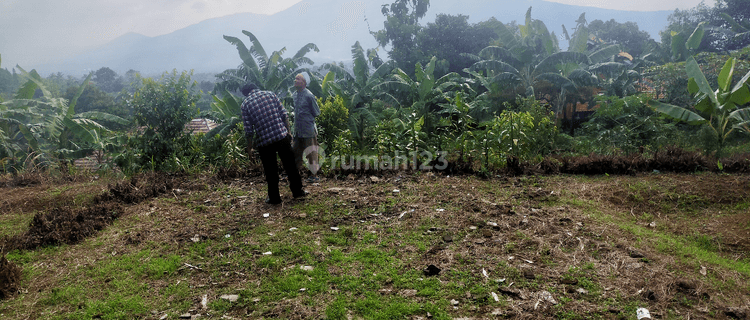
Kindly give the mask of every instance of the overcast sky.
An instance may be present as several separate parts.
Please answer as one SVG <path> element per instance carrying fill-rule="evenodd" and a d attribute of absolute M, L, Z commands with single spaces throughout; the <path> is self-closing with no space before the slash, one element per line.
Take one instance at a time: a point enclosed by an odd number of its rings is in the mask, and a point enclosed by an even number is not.
<path fill-rule="evenodd" d="M 207 19 L 243 12 L 272 14 L 286 9 L 303 0 L 33 0 L 0 0 L 0 55 L 2 59 L 0 67 L 10 69 L 17 64 L 27 70 L 29 65 L 46 62 L 52 58 L 81 53 L 93 49 L 129 32 L 133 32 L 149 36 L 155 36 L 169 33 Z M 561 3 L 621 10 L 646 11 L 685 9 L 695 7 L 701 0 L 547 0 Z M 504 1 L 516 0 L 497 0 L 498 6 Z M 379 0 L 386 4 L 392 0 Z M 431 0 L 436 1 L 457 1 L 453 0 Z M 707 0 L 711 5 L 714 0 Z"/>

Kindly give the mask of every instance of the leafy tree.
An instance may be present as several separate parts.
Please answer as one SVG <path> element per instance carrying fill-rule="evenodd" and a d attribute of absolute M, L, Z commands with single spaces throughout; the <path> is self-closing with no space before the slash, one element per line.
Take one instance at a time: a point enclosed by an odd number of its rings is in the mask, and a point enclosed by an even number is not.
<path fill-rule="evenodd" d="M 625 52 L 629 53 L 632 57 L 638 57 L 644 54 L 644 48 L 648 42 L 652 39 L 648 32 L 640 30 L 637 23 L 629 21 L 624 23 L 620 23 L 612 19 L 605 22 L 597 19 L 588 24 L 588 28 L 591 34 L 595 35 L 597 39 L 609 43 L 616 44 L 620 44 Z"/>
<path fill-rule="evenodd" d="M 434 22 L 429 23 L 417 33 L 416 40 L 417 46 L 425 57 L 437 56 L 439 64 L 436 68 L 436 76 L 441 76 L 451 72 L 461 73 L 464 68 L 469 67 L 474 61 L 462 53 L 475 53 L 490 44 L 490 41 L 498 37 L 488 24 L 476 24 L 472 25 L 468 23 L 468 15 L 456 15 L 438 14 Z M 429 58 L 424 58 L 419 61 L 425 64 L 429 62 Z M 444 65 L 440 68 L 440 61 L 444 61 Z"/>
<path fill-rule="evenodd" d="M 750 7 L 745 0 L 717 0 L 713 6 L 709 6 L 702 2 L 698 5 L 690 9 L 682 10 L 678 9 L 668 17 L 669 24 L 666 30 L 661 32 L 662 44 L 669 47 L 674 39 L 674 34 L 689 33 L 696 29 L 700 23 L 705 23 L 704 28 L 705 35 L 701 38 L 700 44 L 696 47 L 695 52 L 723 52 L 729 50 L 734 50 L 742 48 L 750 44 L 750 35 L 746 32 L 749 26 L 747 22 L 750 17 Z"/>
<path fill-rule="evenodd" d="M 107 67 L 103 67 L 94 72 L 93 81 L 98 87 L 106 92 L 112 93 L 121 91 L 124 87 L 122 80 L 115 71 Z"/>
<path fill-rule="evenodd" d="M 116 102 L 114 97 L 108 94 L 95 85 L 89 83 L 84 89 L 77 101 L 75 113 L 80 113 L 92 111 L 97 111 L 112 114 L 122 118 L 129 118 L 131 115 L 131 111 L 125 106 Z M 75 86 L 77 87 L 69 87 L 63 96 L 71 101 L 80 88 L 81 87 Z"/>
<path fill-rule="evenodd" d="M 192 120 L 198 113 L 195 103 L 199 100 L 193 89 L 198 85 L 190 80 L 191 73 L 183 72 L 178 75 L 176 71 L 162 75 L 161 79 L 157 80 L 150 78 L 143 79 L 139 88 L 128 102 L 134 111 L 134 118 L 137 124 L 144 127 L 137 137 L 131 141 L 134 152 L 140 153 L 140 157 L 136 158 L 136 164 L 142 167 L 148 165 L 157 170 L 163 170 L 168 168 L 166 162 L 179 156 L 180 152 L 184 151 L 190 139 L 188 134 L 184 132 L 185 124 Z M 130 167 L 128 163 L 124 167 Z"/>
<path fill-rule="evenodd" d="M 230 92 L 239 90 L 246 82 L 253 82 L 262 90 L 268 90 L 276 93 L 283 98 L 293 83 L 295 75 L 305 69 L 300 69 L 300 65 L 311 65 L 315 62 L 304 56 L 312 50 L 319 52 L 318 48 L 314 43 L 309 43 L 298 50 L 296 54 L 290 58 L 281 57 L 286 51 L 285 47 L 268 55 L 256 36 L 249 31 L 243 30 L 242 33 L 248 36 L 252 44 L 249 48 L 238 38 L 224 35 L 224 39 L 236 46 L 242 63 L 237 69 L 229 69 L 216 76 L 218 81 L 214 89 L 214 93 L 226 90 Z"/>
<path fill-rule="evenodd" d="M 411 71 L 414 65 L 424 57 L 424 54 L 415 49 L 417 43 L 416 36 L 422 27 L 418 24 L 419 20 L 425 16 L 430 4 L 429 0 L 397 0 L 390 5 L 384 4 L 381 11 L 387 20 L 384 23 L 384 29 L 372 33 L 380 46 L 385 47 L 390 44 L 392 49 L 388 52 L 389 58 L 395 61 L 400 69 L 409 71 L 409 75 L 413 75 Z"/>
<path fill-rule="evenodd" d="M 729 58 L 720 71 L 718 79 L 718 86 L 716 90 L 712 89 L 707 79 L 694 58 L 690 57 L 684 66 L 689 77 L 688 90 L 698 101 L 694 108 L 695 111 L 657 101 L 653 101 L 649 103 L 654 108 L 672 118 L 694 125 L 708 125 L 713 133 L 717 156 L 720 156 L 726 140 L 730 133 L 735 129 L 745 129 L 750 123 L 750 108 L 745 107 L 750 101 L 750 71 L 741 80 L 732 87 L 732 78 L 736 62 L 735 58 Z"/>
<path fill-rule="evenodd" d="M 3 97 L 10 97 L 16 90 L 20 85 L 19 75 L 15 74 L 15 69 L 13 74 L 6 69 L 0 68 L 0 102 L 3 102 Z"/>

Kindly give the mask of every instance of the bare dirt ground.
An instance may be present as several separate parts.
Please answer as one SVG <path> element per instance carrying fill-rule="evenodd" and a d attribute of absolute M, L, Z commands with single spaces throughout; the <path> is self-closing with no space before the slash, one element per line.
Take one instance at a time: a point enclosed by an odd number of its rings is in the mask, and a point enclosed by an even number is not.
<path fill-rule="evenodd" d="M 101 250 L 124 253 L 148 242 L 171 242 L 186 246 L 196 239 L 216 239 L 229 232 L 248 228 L 248 221 L 261 221 L 261 213 L 315 225 L 336 226 L 359 225 L 366 229 L 378 225 L 403 226 L 411 221 L 439 220 L 427 232 L 437 235 L 425 253 L 406 243 L 399 247 L 410 261 L 405 268 L 418 269 L 434 266 L 443 271 L 457 269 L 530 279 L 557 289 L 554 304 L 541 291 L 499 282 L 497 292 L 510 303 L 501 310 L 479 303 L 454 315 L 475 318 L 541 319 L 559 317 L 561 312 L 595 318 L 632 319 L 623 301 L 636 301 L 652 310 L 652 317 L 692 319 L 747 319 L 750 312 L 750 274 L 700 260 L 691 251 L 681 252 L 683 244 L 672 239 L 693 239 L 722 260 L 747 265 L 750 260 L 750 176 L 739 174 L 693 173 L 640 173 L 627 175 L 575 176 L 498 175 L 486 178 L 440 173 L 343 174 L 326 176 L 319 184 L 306 186 L 311 193 L 308 202 L 318 202 L 350 207 L 354 214 L 326 220 L 289 209 L 294 201 L 275 208 L 262 203 L 262 191 L 254 197 L 229 197 L 213 189 L 260 190 L 265 182 L 257 171 L 226 170 L 212 176 L 140 175 L 123 182 L 97 183 L 90 175 L 51 181 L 35 175 L 8 180 L 0 190 L 0 218 L 5 219 L 22 212 L 40 212 L 14 232 L 7 232 L 0 243 L 3 255 L 0 259 L 0 299 L 13 299 L 21 295 L 38 295 L 53 286 L 64 271 L 45 275 L 43 279 L 22 280 L 22 270 L 3 256 L 11 250 L 35 250 L 43 246 L 77 243 L 106 229 L 113 221 L 131 215 L 146 217 L 158 210 L 161 216 L 158 227 L 147 220 L 113 236 L 119 238 Z M 262 317 L 319 318 L 322 310 L 284 302 L 266 312 Z M 189 199 L 190 204 L 205 206 L 204 210 L 184 210 L 155 200 L 162 198 Z M 233 276 L 222 279 L 221 287 L 241 286 L 249 280 Z M 404 201 L 394 200 L 394 188 L 421 195 Z M 595 282 L 596 293 L 581 290 L 580 279 Z M 79 252 L 82 257 L 60 257 L 59 267 L 93 253 Z M 190 280 L 198 284 L 212 281 L 199 273 Z M 468 294 L 458 300 L 476 301 L 490 298 Z M 235 316 L 252 315 L 253 310 L 233 310 Z M 386 288 L 380 294 L 411 295 Z M 576 269 L 579 277 L 571 276 L 571 266 L 590 266 Z M 563 311 L 557 306 L 565 299 Z M 515 269 L 519 274 L 506 274 Z"/>

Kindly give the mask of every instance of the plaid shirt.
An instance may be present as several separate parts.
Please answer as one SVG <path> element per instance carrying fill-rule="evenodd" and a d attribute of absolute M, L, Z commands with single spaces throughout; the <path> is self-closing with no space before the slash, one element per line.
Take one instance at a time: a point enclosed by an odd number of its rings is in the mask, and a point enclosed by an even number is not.
<path fill-rule="evenodd" d="M 243 102 L 241 106 L 241 110 L 246 137 L 257 136 L 255 141 L 257 146 L 264 146 L 280 140 L 288 135 L 287 125 L 287 112 L 280 102 L 278 98 L 274 93 L 267 91 L 253 90 L 248 95 Z"/>

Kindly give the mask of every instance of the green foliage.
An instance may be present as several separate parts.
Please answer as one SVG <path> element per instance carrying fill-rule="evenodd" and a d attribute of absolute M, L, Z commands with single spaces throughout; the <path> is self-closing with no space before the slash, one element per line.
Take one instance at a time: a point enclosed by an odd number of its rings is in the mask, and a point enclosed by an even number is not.
<path fill-rule="evenodd" d="M 579 140 L 579 153 L 612 154 L 623 153 L 628 154 L 646 150 L 656 150 L 664 146 L 675 144 L 679 139 L 680 134 L 676 126 L 665 121 L 659 117 L 657 113 L 648 106 L 647 102 L 649 98 L 643 94 L 621 98 L 614 96 L 603 96 L 597 97 L 596 102 L 599 107 L 589 119 L 576 133 Z"/>
<path fill-rule="evenodd" d="M 690 57 L 686 63 L 686 72 L 690 78 L 688 82 L 688 90 L 692 96 L 696 98 L 695 111 L 657 101 L 648 102 L 652 107 L 670 117 L 694 125 L 706 125 L 710 127 L 714 137 L 714 145 L 718 156 L 720 156 L 726 140 L 734 129 L 743 129 L 750 121 L 750 110 L 743 107 L 750 103 L 750 71 L 732 87 L 732 81 L 736 62 L 735 58 L 729 58 L 722 68 L 717 79 L 718 87 L 715 91 L 710 85 L 705 75 L 694 58 Z"/>
<path fill-rule="evenodd" d="M 96 71 L 95 70 L 92 80 L 97 86 L 106 92 L 113 93 L 119 92 L 124 88 L 124 84 L 122 82 L 122 78 L 118 76 L 116 72 L 111 69 L 107 67 L 103 67 Z"/>
<path fill-rule="evenodd" d="M 618 23 L 615 19 L 611 19 L 605 22 L 601 20 L 594 20 L 588 24 L 588 28 L 591 34 L 595 35 L 599 39 L 605 42 L 622 44 L 624 51 L 635 57 L 641 56 L 644 52 L 646 44 L 652 39 L 648 32 L 639 29 L 637 23 L 628 21 L 624 23 Z"/>
<path fill-rule="evenodd" d="M 480 144 L 486 168 L 504 165 L 507 157 L 512 156 L 522 160 L 534 160 L 537 156 L 545 154 L 551 150 L 557 130 L 553 120 L 553 114 L 542 107 L 532 98 L 527 99 L 519 99 L 518 103 L 523 111 L 519 112 L 508 110 L 510 106 L 498 116 L 491 121 L 483 124 L 484 129 L 476 133 L 477 141 Z"/>
<path fill-rule="evenodd" d="M 669 24 L 664 32 L 661 32 L 662 43 L 667 46 L 675 39 L 673 35 L 682 35 L 676 39 L 681 42 L 694 32 L 699 24 L 704 24 L 703 31 L 699 32 L 703 34 L 702 41 L 697 42 L 698 46 L 690 45 L 699 52 L 724 52 L 743 48 L 750 44 L 750 35 L 747 31 L 750 27 L 747 22 L 750 17 L 750 7 L 745 0 L 716 0 L 715 3 L 700 3 L 695 7 L 683 10 L 678 9 L 668 17 Z M 683 61 L 688 56 L 682 56 Z"/>
<path fill-rule="evenodd" d="M 243 131 L 242 126 L 241 105 L 243 101 L 242 98 L 236 97 L 226 90 L 223 90 L 222 94 L 225 98 L 221 99 L 216 95 L 212 95 L 213 101 L 210 105 L 211 110 L 208 112 L 207 116 L 217 122 L 218 126 L 210 131 L 206 135 L 207 138 L 212 138 L 217 135 L 221 137 L 224 137 L 232 133 L 233 130 Z"/>
<path fill-rule="evenodd" d="M 374 102 L 379 99 L 390 104 L 398 104 L 398 100 L 388 91 L 380 90 L 379 86 L 394 67 L 393 61 L 380 64 L 376 67 L 377 54 L 371 51 L 366 57 L 365 52 L 358 41 L 351 47 L 353 67 L 351 72 L 347 70 L 341 65 L 331 63 L 323 65 L 323 69 L 329 70 L 324 79 L 321 87 L 322 97 L 335 96 L 345 97 L 342 102 L 348 110 L 349 117 L 348 122 L 348 127 L 356 141 L 359 148 L 364 149 L 366 145 L 365 131 L 378 120 L 371 109 Z M 372 70 L 368 65 L 368 61 L 376 69 Z"/>
<path fill-rule="evenodd" d="M 224 35 L 224 39 L 236 46 L 242 62 L 237 69 L 229 69 L 216 76 L 218 80 L 213 92 L 220 92 L 224 90 L 231 92 L 239 90 L 242 86 L 248 82 L 254 83 L 262 90 L 272 91 L 281 96 L 292 86 L 295 75 L 302 71 L 299 66 L 305 64 L 311 64 L 315 62 L 304 56 L 311 50 L 319 52 L 318 48 L 314 43 L 309 43 L 298 50 L 296 54 L 290 58 L 281 57 L 287 51 L 285 47 L 268 55 L 258 39 L 253 33 L 243 29 L 242 33 L 248 37 L 252 44 L 249 48 L 238 38 Z"/>
<path fill-rule="evenodd" d="M 460 72 L 475 62 L 464 54 L 473 54 L 490 44 L 492 40 L 497 39 L 497 35 L 488 23 L 469 24 L 467 15 L 451 15 L 442 13 L 437 15 L 434 22 L 430 22 L 415 35 L 417 46 L 424 57 L 419 62 L 425 64 L 429 62 L 428 57 L 437 56 L 438 64 L 435 74 L 439 77 L 451 72 Z"/>
<path fill-rule="evenodd" d="M 190 138 L 184 130 L 185 125 L 197 114 L 196 102 L 198 98 L 191 89 L 198 85 L 190 80 L 192 73 L 184 72 L 178 75 L 176 71 L 162 75 L 161 79 L 157 80 L 150 78 L 142 79 L 142 84 L 127 103 L 134 109 L 134 118 L 138 125 L 143 126 L 131 141 L 131 148 L 129 152 L 139 154 L 135 159 L 137 167 L 143 167 L 147 165 L 156 170 L 162 170 L 167 169 L 167 160 L 174 159 L 177 154 L 187 149 Z"/>
<path fill-rule="evenodd" d="M 324 101 L 322 98 L 318 98 L 318 103 L 321 113 L 316 119 L 317 124 L 321 130 L 320 143 L 327 146 L 330 146 L 336 138 L 343 131 L 347 129 L 347 124 L 349 117 L 349 111 L 344 105 L 343 97 L 337 95 L 333 98 L 329 98 Z"/>
<path fill-rule="evenodd" d="M 75 107 L 92 74 L 86 78 L 69 100 L 55 95 L 35 70 L 28 72 L 19 67 L 27 82 L 19 89 L 14 98 L 0 105 L 0 132 L 0 143 L 0 159 L 11 164 L 16 169 L 21 164 L 46 167 L 65 158 L 78 158 L 88 155 L 94 150 L 104 150 L 103 139 L 111 133 L 102 123 L 119 124 L 127 124 L 126 120 L 110 114 L 98 112 L 75 113 Z M 42 94 L 37 97 L 37 91 Z"/>
<path fill-rule="evenodd" d="M 391 4 L 384 4 L 381 11 L 386 19 L 384 23 L 384 29 L 372 33 L 381 48 L 391 45 L 391 49 L 388 53 L 390 58 L 398 63 L 398 67 L 407 71 L 409 75 L 413 75 L 410 68 L 420 61 L 421 57 L 415 48 L 416 42 L 415 36 L 422 28 L 417 22 L 425 16 L 430 4 L 430 0 L 396 0 Z"/>

